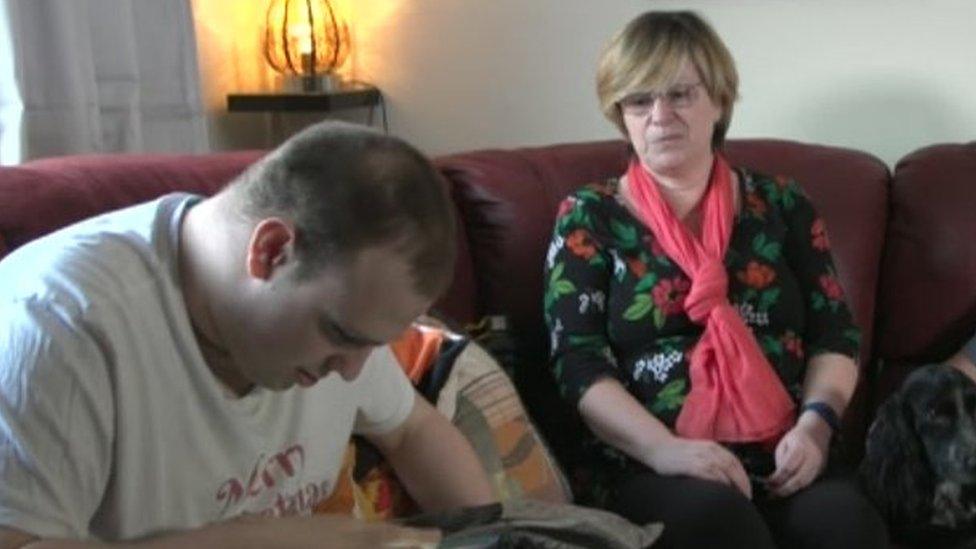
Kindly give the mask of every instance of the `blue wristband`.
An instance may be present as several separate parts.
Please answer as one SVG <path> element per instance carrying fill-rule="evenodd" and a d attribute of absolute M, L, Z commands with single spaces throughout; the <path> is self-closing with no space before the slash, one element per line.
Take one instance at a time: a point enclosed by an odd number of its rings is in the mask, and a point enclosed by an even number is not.
<path fill-rule="evenodd" d="M 832 407 L 823 401 L 811 401 L 803 404 L 800 409 L 800 415 L 809 410 L 815 413 L 826 422 L 834 433 L 838 432 L 840 428 L 840 421 L 838 415 Z"/>

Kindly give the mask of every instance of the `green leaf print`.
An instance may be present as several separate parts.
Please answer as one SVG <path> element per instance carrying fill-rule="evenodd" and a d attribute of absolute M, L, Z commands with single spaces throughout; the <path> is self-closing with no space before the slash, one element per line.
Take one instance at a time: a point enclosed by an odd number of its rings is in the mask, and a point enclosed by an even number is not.
<path fill-rule="evenodd" d="M 637 247 L 639 243 L 637 228 L 632 224 L 622 222 L 615 218 L 610 219 L 610 227 L 613 234 L 620 243 L 620 247 L 624 249 L 632 249 Z"/>
<path fill-rule="evenodd" d="M 653 308 L 653 303 L 650 295 L 646 294 L 635 295 L 634 300 L 624 313 L 624 319 L 631 321 L 636 321 L 645 317 Z"/>
<path fill-rule="evenodd" d="M 657 340 L 659 348 L 664 352 L 672 352 L 674 351 L 683 352 L 683 343 L 686 339 L 686 336 L 680 335 L 667 337 L 662 337 Z"/>
<path fill-rule="evenodd" d="M 861 341 L 861 335 L 860 331 L 854 328 L 849 328 L 844 330 L 843 334 L 844 338 L 856 345 L 860 345 Z"/>
<path fill-rule="evenodd" d="M 565 267 L 564 262 L 560 262 L 553 268 L 549 278 L 549 283 L 545 297 L 544 309 L 548 310 L 561 296 L 570 294 L 576 291 L 575 285 L 569 280 L 563 279 L 561 277 Z"/>
<path fill-rule="evenodd" d="M 780 356 L 783 354 L 783 347 L 782 342 L 778 339 L 769 335 L 763 335 L 760 345 L 765 354 Z"/>
<path fill-rule="evenodd" d="M 654 402 L 651 407 L 651 412 L 657 414 L 669 410 L 673 410 L 679 408 L 683 402 L 685 397 L 684 392 L 686 383 L 684 379 L 676 379 L 664 386 L 658 393 Z"/>
<path fill-rule="evenodd" d="M 774 263 L 778 261 L 780 254 L 780 243 L 767 240 L 765 233 L 760 233 L 753 239 L 752 246 L 754 253 L 765 259 L 770 263 Z"/>
<path fill-rule="evenodd" d="M 560 262 L 555 265 L 553 269 L 550 273 L 550 279 L 549 277 L 550 285 L 556 281 L 561 277 L 564 270 L 565 266 L 564 262 Z"/>
<path fill-rule="evenodd" d="M 571 216 L 576 225 L 582 226 L 591 231 L 593 226 L 589 213 L 584 209 L 579 207 L 574 209 L 572 216 Z"/>
<path fill-rule="evenodd" d="M 653 272 L 647 272 L 638 282 L 633 289 L 634 293 L 643 293 L 648 291 L 656 285 L 657 281 L 657 274 Z"/>
<path fill-rule="evenodd" d="M 659 329 L 663 327 L 666 319 L 666 315 L 664 313 L 660 308 L 654 306 L 653 313 L 653 319 L 655 327 Z"/>
<path fill-rule="evenodd" d="M 557 232 L 563 235 L 569 234 L 571 228 L 575 228 L 582 227 L 592 231 L 592 222 L 589 214 L 586 209 L 582 207 L 577 203 L 570 212 L 559 219 L 557 225 Z"/>
<path fill-rule="evenodd" d="M 774 204 L 780 201 L 781 197 L 780 187 L 773 181 L 769 181 L 769 183 L 766 187 L 768 192 L 768 196 L 767 198 L 770 203 Z"/>
<path fill-rule="evenodd" d="M 791 182 L 783 188 L 781 198 L 781 203 L 784 209 L 791 210 L 795 206 L 798 192 L 795 183 Z"/>
<path fill-rule="evenodd" d="M 598 253 L 593 255 L 593 256 L 588 262 L 588 266 L 598 267 L 602 267 L 606 266 L 606 261 L 601 254 Z"/>
<path fill-rule="evenodd" d="M 577 191 L 577 195 L 580 199 L 598 202 L 602 199 L 601 198 L 599 193 L 593 189 L 588 187 L 582 187 Z"/>
<path fill-rule="evenodd" d="M 821 311 L 826 307 L 827 303 L 827 298 L 821 293 L 817 291 L 813 291 L 811 294 L 811 305 L 813 310 L 817 311 Z"/>
<path fill-rule="evenodd" d="M 571 293 L 575 291 L 575 286 L 571 281 L 567 280 L 559 280 L 555 285 L 557 295 L 563 295 Z"/>
<path fill-rule="evenodd" d="M 776 304 L 782 288 L 775 287 L 777 288 L 769 288 L 761 293 L 758 308 L 760 312 L 768 312 L 771 307 Z"/>

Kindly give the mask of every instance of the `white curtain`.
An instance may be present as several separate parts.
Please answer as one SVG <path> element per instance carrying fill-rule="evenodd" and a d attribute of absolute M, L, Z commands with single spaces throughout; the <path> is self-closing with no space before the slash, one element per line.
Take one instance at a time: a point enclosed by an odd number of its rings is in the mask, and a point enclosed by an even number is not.
<path fill-rule="evenodd" d="M 0 83 L 0 150 L 5 164 L 46 156 L 102 152 L 202 152 L 208 149 L 206 122 L 202 106 L 192 13 L 189 0 L 4 0 L 12 75 L 0 75 L 1 80 L 13 79 L 15 91 L 6 82 Z M 19 140 L 19 153 L 11 144 L 12 139 Z M 0 55 L 0 70 L 5 70 L 4 55 Z M 19 128 L 10 127 L 19 121 Z"/>

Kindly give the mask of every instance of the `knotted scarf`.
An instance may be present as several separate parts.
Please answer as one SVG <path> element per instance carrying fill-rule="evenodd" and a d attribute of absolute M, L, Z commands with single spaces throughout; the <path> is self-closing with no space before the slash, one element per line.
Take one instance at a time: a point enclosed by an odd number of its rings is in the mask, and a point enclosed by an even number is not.
<path fill-rule="evenodd" d="M 653 177 L 636 158 L 631 161 L 627 173 L 630 195 L 640 219 L 652 231 L 664 251 L 691 279 L 691 288 L 683 303 L 691 321 L 704 326 L 703 334 L 691 354 L 689 366 L 690 388 L 676 422 L 676 431 L 680 436 L 728 442 L 767 442 L 777 439 L 791 427 L 794 419 L 794 404 L 742 318 L 729 302 L 727 273 L 722 262 L 731 237 L 733 218 L 733 199 L 730 166 L 716 153 L 707 190 L 700 201 L 701 223 L 701 238 L 696 237 L 677 217 L 662 196 Z"/>

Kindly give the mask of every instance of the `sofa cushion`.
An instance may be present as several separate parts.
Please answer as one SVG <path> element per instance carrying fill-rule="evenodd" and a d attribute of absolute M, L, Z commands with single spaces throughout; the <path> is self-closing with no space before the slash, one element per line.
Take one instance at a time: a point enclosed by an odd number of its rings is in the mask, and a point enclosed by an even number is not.
<path fill-rule="evenodd" d="M 27 242 L 82 219 L 149 200 L 171 192 L 180 191 L 211 195 L 264 153 L 256 151 L 202 155 L 177 155 L 155 154 L 69 156 L 39 160 L 12 167 L 0 167 L 0 258 Z"/>
<path fill-rule="evenodd" d="M 620 140 L 508 150 L 486 150 L 438 158 L 437 165 L 452 184 L 452 191 L 464 224 L 474 269 L 476 289 L 473 315 L 455 319 L 464 323 L 499 312 L 507 314 L 513 322 L 513 333 L 520 334 L 529 328 L 536 337 L 541 319 L 541 262 L 552 228 L 556 204 L 570 192 L 584 183 L 619 173 L 627 158 L 627 148 Z"/>
<path fill-rule="evenodd" d="M 961 347 L 976 329 L 976 248 L 973 244 L 976 230 L 976 141 L 965 144 L 943 144 L 926 147 L 904 157 L 897 165 L 891 182 L 891 218 L 887 233 L 879 287 L 876 356 L 881 360 L 876 399 L 879 403 L 916 365 L 945 359 Z"/>
<path fill-rule="evenodd" d="M 439 412 L 450 419 L 471 444 L 487 474 L 499 501 L 524 498 L 553 503 L 568 503 L 571 499 L 567 481 L 528 416 L 513 385 L 495 359 L 476 343 L 449 331 L 440 322 L 430 318 L 422 318 L 391 344 L 393 356 L 421 394 L 436 406 Z M 382 520 L 408 515 L 418 510 L 381 454 L 363 438 L 355 436 L 348 446 L 335 491 L 315 508 L 318 513 L 348 513 L 367 520 Z"/>

